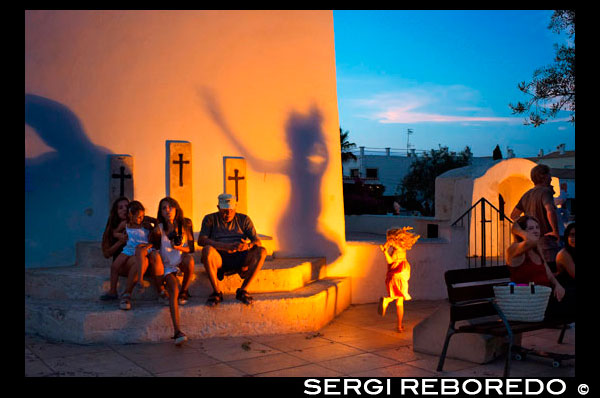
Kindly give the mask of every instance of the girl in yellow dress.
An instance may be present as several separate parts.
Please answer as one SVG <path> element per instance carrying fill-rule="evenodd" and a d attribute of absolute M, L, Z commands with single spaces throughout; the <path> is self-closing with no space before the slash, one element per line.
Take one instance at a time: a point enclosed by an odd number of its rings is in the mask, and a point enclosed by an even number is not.
<path fill-rule="evenodd" d="M 396 299 L 397 315 L 398 319 L 397 328 L 399 332 L 403 332 L 402 321 L 404 312 L 403 307 L 404 300 L 410 300 L 411 296 L 408 292 L 408 281 L 410 277 L 410 265 L 406 258 L 406 252 L 411 249 L 420 236 L 408 231 L 413 227 L 405 227 L 401 228 L 392 228 L 386 231 L 386 243 L 379 246 L 385 255 L 388 265 L 388 269 L 385 280 L 388 296 L 380 298 L 378 312 L 381 316 L 385 316 L 388 305 Z"/>

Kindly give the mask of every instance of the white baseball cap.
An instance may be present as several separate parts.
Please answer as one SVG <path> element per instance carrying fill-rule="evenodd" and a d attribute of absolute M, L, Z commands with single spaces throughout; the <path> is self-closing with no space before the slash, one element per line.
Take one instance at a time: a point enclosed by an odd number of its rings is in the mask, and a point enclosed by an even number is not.
<path fill-rule="evenodd" d="M 236 201 L 233 195 L 224 193 L 218 196 L 218 204 L 219 208 L 224 209 L 235 209 L 236 207 Z"/>

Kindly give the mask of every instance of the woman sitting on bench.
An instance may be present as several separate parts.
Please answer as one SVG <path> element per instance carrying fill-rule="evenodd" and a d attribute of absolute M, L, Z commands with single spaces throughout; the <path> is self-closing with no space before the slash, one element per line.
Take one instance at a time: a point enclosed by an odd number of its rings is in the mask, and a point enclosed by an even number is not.
<path fill-rule="evenodd" d="M 567 226 L 564 232 L 564 239 L 565 247 L 558 253 L 556 258 L 557 268 L 557 273 L 556 277 L 563 287 L 568 291 L 570 287 L 574 288 L 575 284 L 575 221 Z"/>
<path fill-rule="evenodd" d="M 511 281 L 520 284 L 526 284 L 533 282 L 538 285 L 548 286 L 553 289 L 545 315 L 545 319 L 567 318 L 574 319 L 575 310 L 574 306 L 575 302 L 574 291 L 566 295 L 564 288 L 555 277 L 539 252 L 538 243 L 540 236 L 539 222 L 532 216 L 521 216 L 514 224 L 512 230 L 515 240 L 507 250 L 507 262 L 509 266 L 511 277 Z"/>

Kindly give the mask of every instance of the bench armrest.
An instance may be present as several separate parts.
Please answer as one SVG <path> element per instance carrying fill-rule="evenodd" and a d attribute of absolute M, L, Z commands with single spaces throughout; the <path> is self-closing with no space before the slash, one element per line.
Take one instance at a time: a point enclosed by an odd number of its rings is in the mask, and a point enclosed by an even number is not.
<path fill-rule="evenodd" d="M 491 302 L 493 303 L 494 298 L 479 298 L 481 299 L 466 300 L 454 303 L 451 303 L 451 305 L 457 307 L 461 307 L 475 304 L 479 304 Z"/>

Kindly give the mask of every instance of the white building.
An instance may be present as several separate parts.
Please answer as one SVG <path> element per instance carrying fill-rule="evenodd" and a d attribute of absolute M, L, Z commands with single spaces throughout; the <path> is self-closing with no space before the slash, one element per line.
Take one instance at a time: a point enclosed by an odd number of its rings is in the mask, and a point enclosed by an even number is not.
<path fill-rule="evenodd" d="M 385 188 L 383 196 L 391 197 L 399 194 L 399 186 L 405 176 L 409 173 L 411 165 L 416 157 L 422 155 L 424 151 L 418 151 L 394 150 L 390 148 L 371 148 L 359 147 L 359 150 L 355 152 L 356 160 L 351 159 L 342 163 L 344 183 L 354 183 L 354 178 L 359 177 L 366 184 L 382 184 Z M 473 157 L 472 161 L 472 165 L 481 165 L 493 162 L 491 155 L 490 157 Z"/>
<path fill-rule="evenodd" d="M 394 196 L 399 183 L 410 170 L 410 166 L 415 158 L 414 156 L 406 156 L 406 151 L 402 156 L 400 152 L 392 152 L 390 147 L 383 150 L 373 150 L 365 151 L 365 147 L 360 147 L 358 153 L 355 152 L 356 160 L 351 159 L 342 163 L 344 183 L 353 183 L 357 176 L 367 184 L 380 184 L 385 187 L 384 196 Z"/>

